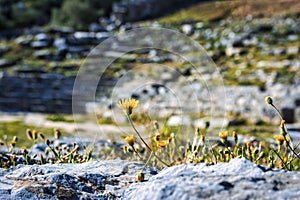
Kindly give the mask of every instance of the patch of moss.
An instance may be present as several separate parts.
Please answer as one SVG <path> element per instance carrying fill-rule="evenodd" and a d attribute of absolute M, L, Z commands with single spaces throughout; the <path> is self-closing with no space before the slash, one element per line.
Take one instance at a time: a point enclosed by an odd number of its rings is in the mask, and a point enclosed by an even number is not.
<path fill-rule="evenodd" d="M 70 116 L 66 116 L 59 114 L 52 114 L 54 115 L 50 115 L 46 117 L 47 120 L 57 122 L 64 122 L 73 123 L 74 121 L 72 117 Z"/>
<path fill-rule="evenodd" d="M 45 136 L 49 138 L 53 137 L 53 128 L 37 127 L 30 125 L 24 124 L 24 123 L 20 121 L 16 121 L 12 122 L 0 122 L 0 139 L 6 143 L 10 141 L 15 136 L 19 137 L 18 138 L 18 142 L 16 143 L 16 147 L 19 147 L 24 146 L 29 147 L 32 145 L 32 141 L 28 140 L 26 136 L 26 129 L 37 130 L 38 132 L 42 132 Z M 70 134 L 68 133 L 63 132 L 64 137 Z"/>

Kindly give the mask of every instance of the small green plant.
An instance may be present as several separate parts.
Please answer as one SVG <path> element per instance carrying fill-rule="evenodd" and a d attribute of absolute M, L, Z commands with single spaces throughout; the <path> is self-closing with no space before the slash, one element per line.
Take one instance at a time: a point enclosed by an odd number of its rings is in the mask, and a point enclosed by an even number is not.
<path fill-rule="evenodd" d="M 280 111 L 278 109 L 273 103 L 273 99 L 269 96 L 268 95 L 265 99 L 266 103 L 273 107 L 275 109 L 281 120 L 279 130 L 280 128 L 280 134 L 273 137 L 276 139 L 278 145 L 277 149 L 271 149 L 276 155 L 279 159 L 281 164 L 285 169 L 292 170 L 296 167 L 296 163 L 299 164 L 300 156 L 300 152 L 297 152 L 297 149 L 300 143 L 300 142 L 296 145 L 293 144 L 291 140 L 290 136 L 286 127 L 284 118 Z"/>
<path fill-rule="evenodd" d="M 139 132 L 135 124 L 148 123 L 148 120 L 142 120 L 133 121 L 134 113 L 134 109 L 138 106 L 139 101 L 132 99 L 122 99 L 117 105 L 122 109 L 132 128 L 133 132 L 122 136 L 124 142 L 123 151 L 119 151 L 119 147 L 114 137 L 110 141 L 110 147 L 100 152 L 102 158 L 114 158 L 119 157 L 123 159 L 144 161 L 145 165 L 137 175 L 137 181 L 145 181 L 145 175 L 144 170 L 147 165 L 159 168 L 176 165 L 184 163 L 190 163 L 194 164 L 198 163 L 215 164 L 222 162 L 228 162 L 234 158 L 239 158 L 243 157 L 255 163 L 265 165 L 274 168 L 293 170 L 300 170 L 300 160 L 299 143 L 294 145 L 286 127 L 284 118 L 276 106 L 275 106 L 271 97 L 266 97 L 266 103 L 274 108 L 280 117 L 279 133 L 274 135 L 274 140 L 253 139 L 248 141 L 239 141 L 239 131 L 230 130 L 232 131 L 224 130 L 219 132 L 217 137 L 210 137 L 209 126 L 207 122 L 204 128 L 195 127 L 195 131 L 191 140 L 185 137 L 187 133 L 181 134 L 179 127 L 160 126 L 159 122 L 155 121 L 148 124 L 146 132 L 150 135 L 146 136 Z M 26 135 L 32 146 L 42 141 L 47 145 L 45 152 L 39 155 L 32 155 L 32 149 L 25 146 L 18 147 L 21 135 L 15 136 L 10 136 L 4 135 L 0 142 L 0 167 L 7 168 L 20 164 L 72 163 L 80 163 L 92 160 L 93 148 L 88 148 L 82 147 L 76 144 L 61 144 L 58 142 L 62 135 L 60 130 L 54 128 L 53 135 L 53 139 L 48 139 L 43 133 L 36 130 L 26 129 Z"/>
<path fill-rule="evenodd" d="M 227 130 L 219 132 L 219 140 L 216 139 L 208 140 L 206 136 L 209 128 L 209 123 L 202 129 L 196 127 L 194 137 L 192 141 L 188 140 L 178 140 L 173 132 L 168 132 L 166 127 L 160 128 L 157 121 L 153 121 L 153 128 L 149 130 L 150 134 L 147 141 L 143 138 L 135 126 L 131 117 L 133 111 L 138 105 L 139 101 L 132 99 L 123 99 L 119 102 L 118 106 L 122 109 L 134 131 L 135 135 L 122 136 L 126 144 L 123 148 L 124 153 L 130 153 L 134 155 L 136 159 L 146 162 L 143 168 L 137 176 L 138 181 L 144 180 L 144 169 L 146 165 L 150 165 L 158 167 L 169 166 L 184 163 L 198 163 L 203 162 L 209 164 L 216 164 L 219 162 L 229 162 L 232 158 L 243 157 L 255 163 L 266 165 L 271 167 L 292 170 L 299 170 L 300 163 L 299 156 L 297 152 L 297 148 L 299 144 L 293 146 L 291 139 L 285 126 L 285 122 L 281 114 L 274 104 L 271 98 L 267 96 L 266 101 L 269 105 L 275 108 L 281 118 L 280 130 L 280 134 L 274 136 L 274 143 L 267 142 L 263 140 L 254 140 L 243 143 L 239 141 L 238 133 L 232 130 L 232 139 L 228 138 L 230 134 Z"/>
<path fill-rule="evenodd" d="M 143 180 L 145 178 L 141 178 L 145 167 L 147 165 L 153 155 L 159 162 L 166 166 L 170 166 L 165 162 L 160 158 L 160 157 L 156 155 L 153 148 L 151 148 L 148 144 L 143 138 L 139 132 L 136 128 L 131 118 L 131 115 L 133 111 L 133 109 L 137 107 L 139 103 L 139 101 L 135 99 L 131 98 L 132 99 L 121 99 L 123 100 L 119 101 L 118 106 L 121 110 L 122 109 L 134 131 L 140 140 L 146 148 L 150 153 L 150 154 L 145 164 L 145 165 L 140 172 L 137 179 L 139 181 Z M 138 156 L 141 157 L 134 147 L 134 140 L 135 142 L 134 136 L 128 136 L 124 138 L 127 143 Z"/>
<path fill-rule="evenodd" d="M 15 165 L 20 164 L 35 164 L 58 163 L 78 163 L 87 162 L 92 160 L 92 155 L 93 149 L 89 148 L 83 148 L 75 143 L 71 145 L 62 144 L 54 141 L 60 139 L 62 134 L 60 130 L 54 129 L 53 135 L 54 139 L 51 140 L 45 137 L 43 133 L 36 130 L 27 129 L 26 132 L 27 139 L 33 143 L 30 149 L 25 146 L 21 146 L 20 148 L 16 148 L 18 141 L 18 137 L 14 136 L 10 141 L 7 137 L 4 137 L 4 141 L 0 140 L 0 148 L 4 147 L 0 152 L 0 167 L 4 168 L 8 168 Z M 40 141 L 44 141 L 47 146 L 44 153 L 37 155 L 32 153 L 33 145 Z"/>
<path fill-rule="evenodd" d="M 98 122 L 98 124 L 110 124 L 115 125 L 116 123 L 112 117 L 105 117 L 101 115 L 99 115 L 97 116 Z"/>

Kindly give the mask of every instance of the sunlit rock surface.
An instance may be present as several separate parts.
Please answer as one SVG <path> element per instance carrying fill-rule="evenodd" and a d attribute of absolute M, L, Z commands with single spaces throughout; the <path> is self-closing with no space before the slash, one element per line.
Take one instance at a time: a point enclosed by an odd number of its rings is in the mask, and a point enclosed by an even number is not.
<path fill-rule="evenodd" d="M 220 163 L 216 165 L 209 166 L 205 164 L 201 164 L 195 165 L 187 164 L 166 168 L 159 172 L 153 169 L 147 168 L 145 182 L 136 182 L 135 178 L 137 173 L 143 167 L 142 163 L 122 161 L 118 160 L 96 161 L 82 164 L 34 165 L 31 166 L 19 165 L 8 170 L 0 169 L 0 199 L 152 199 L 242 199 L 295 199 L 299 198 L 300 192 L 300 173 L 280 170 L 274 170 L 264 167 L 256 165 L 245 159 L 235 159 L 228 163 Z"/>
<path fill-rule="evenodd" d="M 208 166 L 204 164 L 192 165 L 182 165 L 164 169 L 157 175 L 150 178 L 149 181 L 142 183 L 133 183 L 130 188 L 125 191 L 124 196 L 127 199 L 178 199 L 295 199 L 299 198 L 300 193 L 299 189 L 300 185 L 300 172 L 292 172 L 273 170 L 260 166 L 258 166 L 245 159 L 235 159 L 228 163 L 221 163 L 212 166 Z"/>

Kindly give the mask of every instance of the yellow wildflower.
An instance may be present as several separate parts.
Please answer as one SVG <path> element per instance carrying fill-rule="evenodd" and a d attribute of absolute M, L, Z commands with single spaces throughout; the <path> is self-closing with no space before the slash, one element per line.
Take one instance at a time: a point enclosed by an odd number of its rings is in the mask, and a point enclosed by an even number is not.
<path fill-rule="evenodd" d="M 159 148 L 163 148 L 167 146 L 168 145 L 168 141 L 166 140 L 162 140 L 164 141 L 159 141 L 157 144 L 157 145 Z"/>
<path fill-rule="evenodd" d="M 285 136 L 286 141 L 289 142 L 290 142 L 290 137 L 289 136 Z"/>
<path fill-rule="evenodd" d="M 249 141 L 245 143 L 247 144 L 246 145 L 247 149 L 250 149 L 251 145 L 251 142 Z"/>
<path fill-rule="evenodd" d="M 227 140 L 228 136 L 228 131 L 223 131 L 219 133 L 219 137 L 222 139 L 223 139 Z"/>
<path fill-rule="evenodd" d="M 267 145 L 266 141 L 260 141 L 260 145 L 265 148 Z"/>
<path fill-rule="evenodd" d="M 288 156 L 285 156 L 283 160 L 284 160 L 285 163 L 287 163 L 289 159 Z"/>
<path fill-rule="evenodd" d="M 219 131 L 219 136 L 221 140 L 222 143 L 226 143 L 227 141 L 228 135 L 228 131 L 221 131 L 220 133 Z"/>
<path fill-rule="evenodd" d="M 123 99 L 118 102 L 118 107 L 123 110 L 126 115 L 130 115 L 132 114 L 132 110 L 138 106 L 139 102 L 139 101 L 133 98 L 129 98 L 131 99 Z"/>
<path fill-rule="evenodd" d="M 126 143 L 130 146 L 133 146 L 134 144 L 135 139 L 133 135 L 129 136 L 126 136 L 125 139 Z"/>
<path fill-rule="evenodd" d="M 282 145 L 284 141 L 284 136 L 282 135 L 274 135 L 274 137 L 276 140 L 278 144 L 278 145 Z"/>

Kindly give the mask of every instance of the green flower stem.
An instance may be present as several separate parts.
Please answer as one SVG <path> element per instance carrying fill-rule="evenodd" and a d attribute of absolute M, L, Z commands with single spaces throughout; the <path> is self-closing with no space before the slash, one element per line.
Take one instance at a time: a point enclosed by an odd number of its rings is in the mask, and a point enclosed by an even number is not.
<path fill-rule="evenodd" d="M 290 165 L 290 169 L 292 172 L 293 168 L 292 170 L 293 165 L 291 164 L 294 160 L 296 157 L 294 157 L 290 159 L 286 164 L 286 165 Z"/>
<path fill-rule="evenodd" d="M 296 153 L 298 152 L 293 151 L 295 150 L 290 146 L 288 141 L 287 140 L 285 135 L 284 134 L 284 139 L 286 143 L 288 146 L 288 147 L 299 160 L 300 158 L 300 156 Z"/>
<path fill-rule="evenodd" d="M 132 121 L 132 119 L 131 119 L 129 114 L 126 115 L 133 129 L 140 139 L 148 149 L 152 152 L 153 152 L 153 154 L 160 162 L 164 164 L 164 165 L 169 167 L 171 165 L 169 165 L 160 159 L 153 151 L 141 136 L 140 134 L 135 127 Z"/>
<path fill-rule="evenodd" d="M 294 148 L 292 148 L 287 140 L 285 135 L 284 134 L 284 139 L 288 146 L 288 147 L 299 160 L 300 158 L 300 157 L 294 150 Z M 270 105 L 275 109 L 279 116 L 280 116 L 281 120 L 285 120 L 284 119 L 281 113 L 274 104 L 271 103 Z M 283 128 L 286 133 L 286 128 L 284 123 Z"/>
<path fill-rule="evenodd" d="M 62 162 L 61 158 L 60 157 L 54 149 L 49 145 L 47 146 L 49 147 L 51 151 L 57 159 L 61 162 Z"/>
<path fill-rule="evenodd" d="M 218 159 L 216 154 L 212 146 L 209 142 L 208 140 L 208 144 L 210 148 L 210 152 L 211 151 L 213 156 L 214 156 L 216 164 L 215 162 L 216 165 L 218 163 Z"/>
<path fill-rule="evenodd" d="M 271 149 L 279 158 L 282 162 L 285 168 L 288 169 L 289 169 L 285 162 L 284 161 L 276 150 L 272 149 Z"/>
<path fill-rule="evenodd" d="M 70 155 L 74 153 L 78 150 L 79 150 L 79 146 L 76 146 L 73 150 L 61 158 L 64 160 L 68 158 L 69 156 L 70 158 Z"/>
<path fill-rule="evenodd" d="M 277 112 L 281 119 L 281 120 L 285 120 L 284 119 L 282 115 L 275 105 L 274 104 L 270 104 L 276 111 Z"/>
<path fill-rule="evenodd" d="M 138 152 L 136 150 L 133 145 L 131 146 L 133 150 L 137 155 L 141 160 L 142 158 Z"/>
<path fill-rule="evenodd" d="M 148 164 L 150 160 L 153 155 L 153 151 L 151 151 L 150 155 L 147 160 L 145 164 L 141 170 L 141 172 L 143 172 L 145 168 Z"/>
<path fill-rule="evenodd" d="M 229 155 L 233 154 L 232 153 L 232 152 L 228 147 L 227 142 L 224 144 L 226 149 L 229 151 Z"/>
<path fill-rule="evenodd" d="M 298 142 L 298 144 L 293 148 L 296 149 L 297 149 L 300 144 L 300 142 Z"/>

